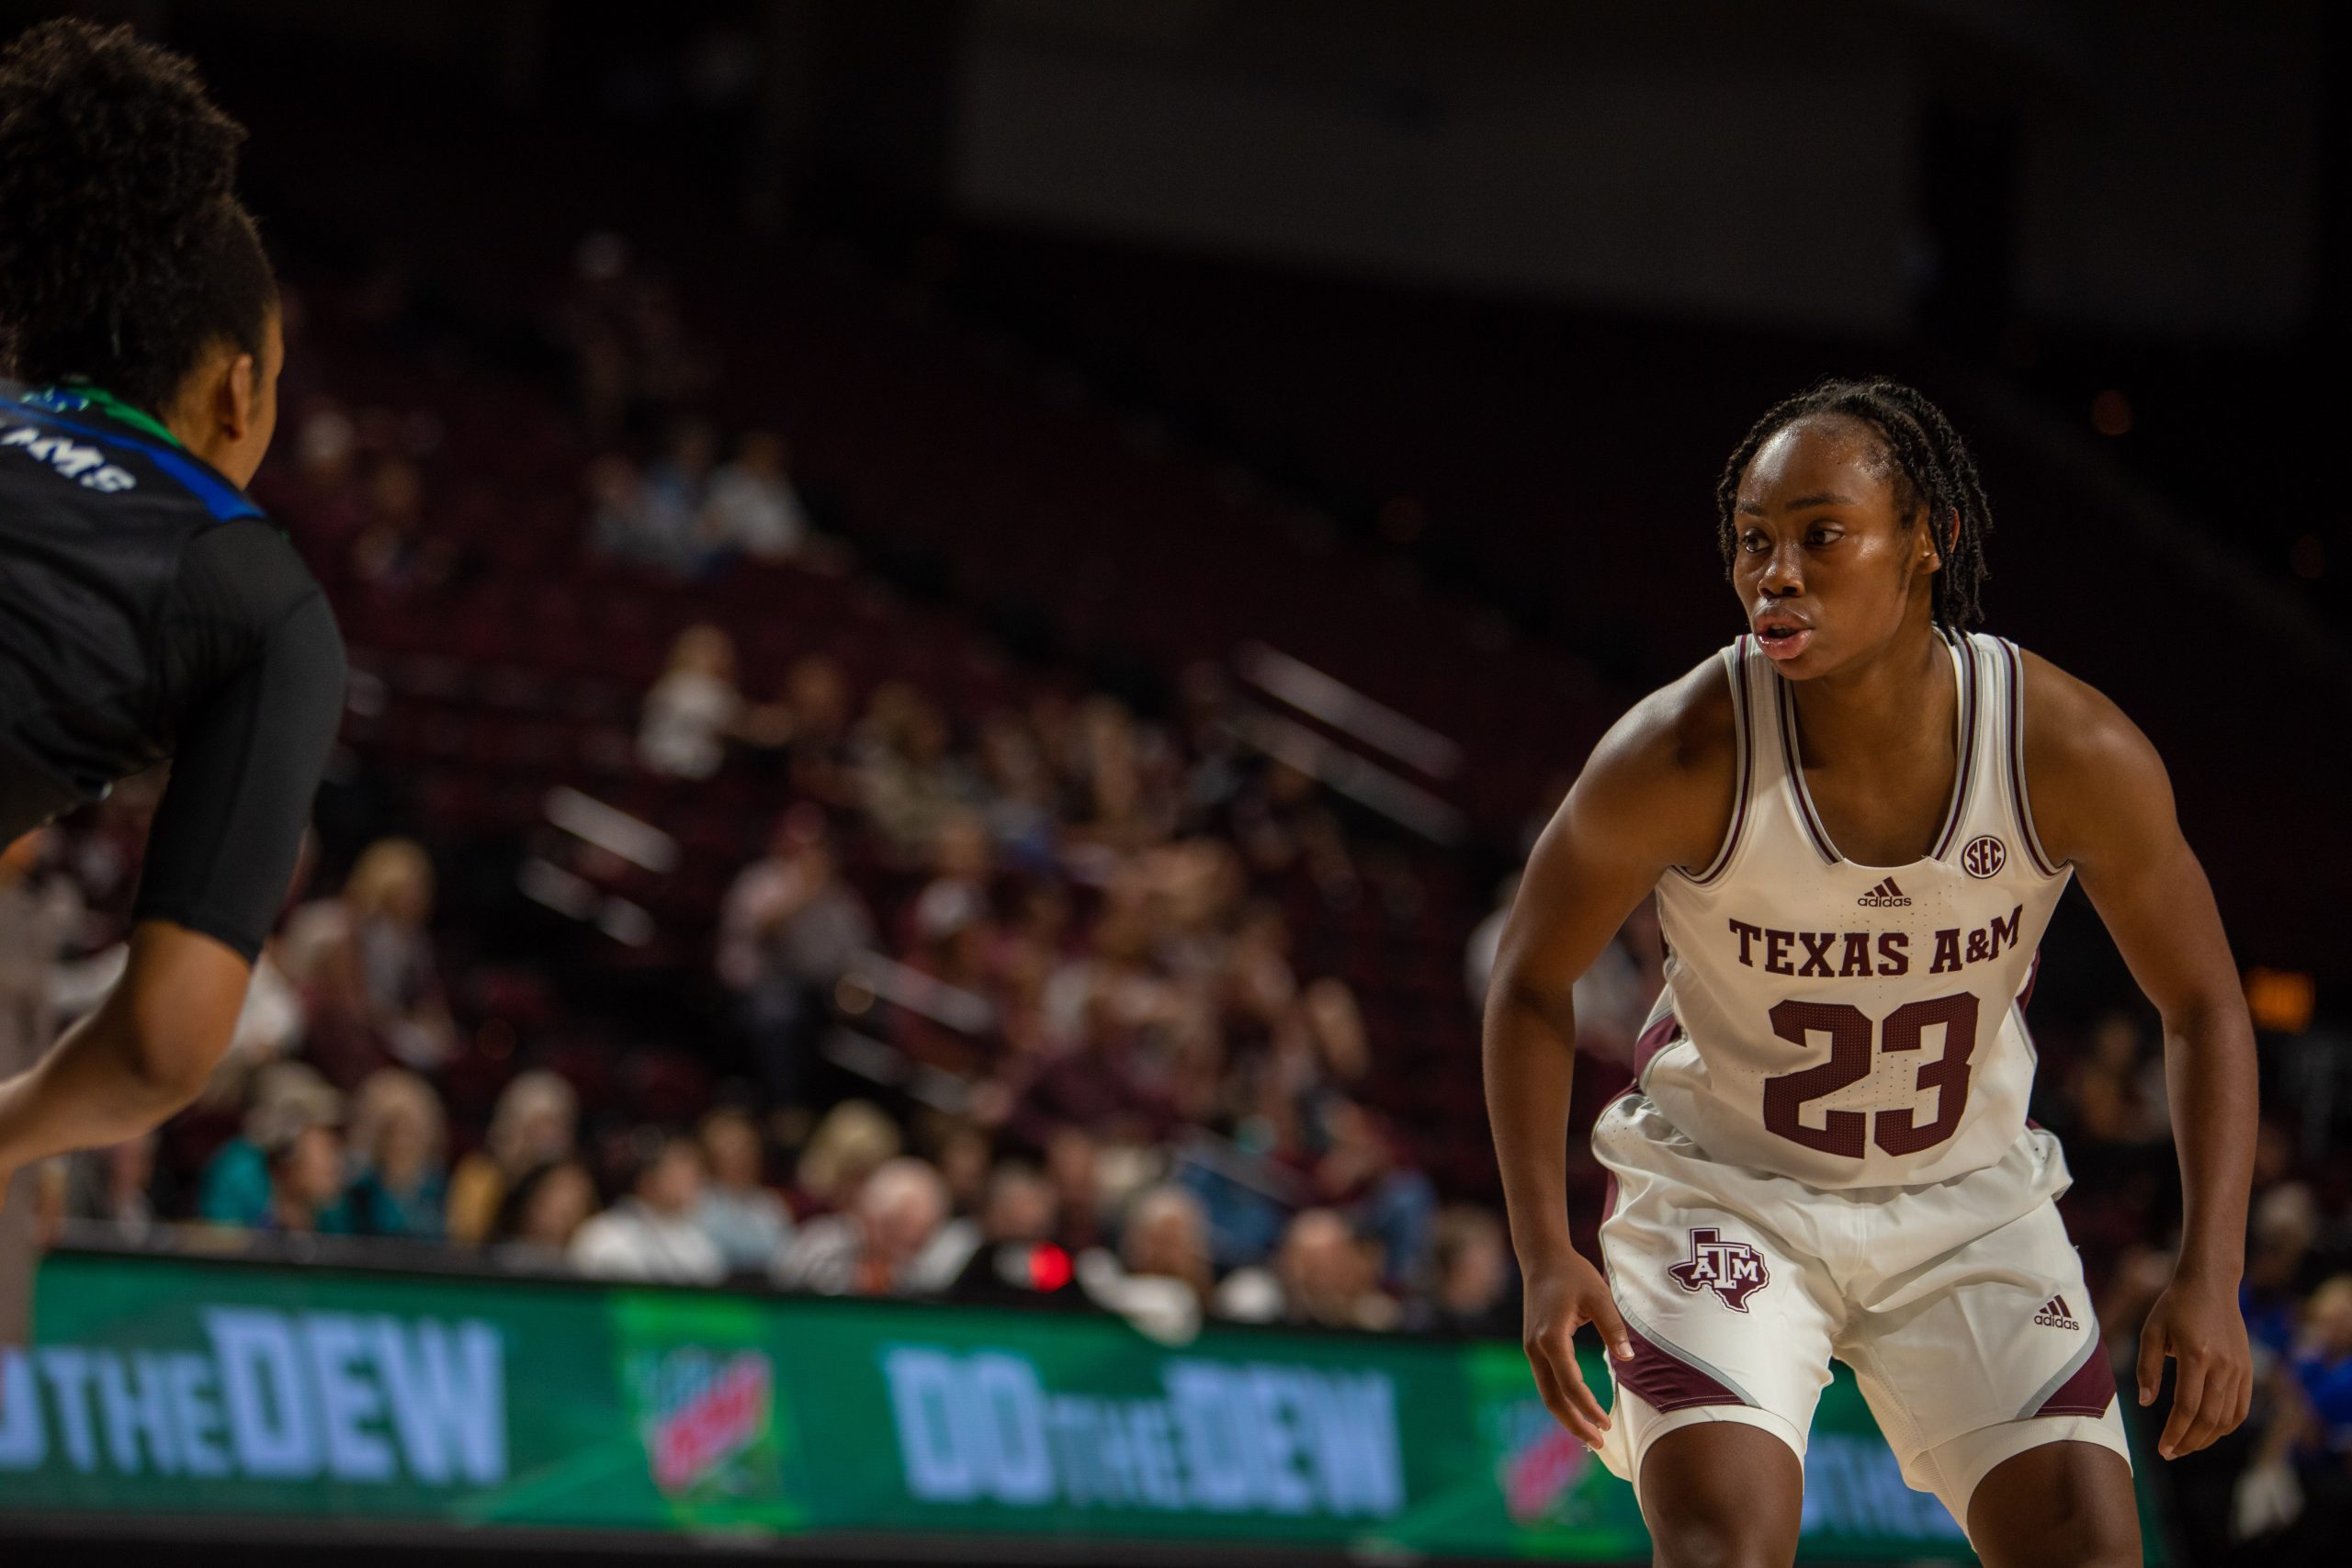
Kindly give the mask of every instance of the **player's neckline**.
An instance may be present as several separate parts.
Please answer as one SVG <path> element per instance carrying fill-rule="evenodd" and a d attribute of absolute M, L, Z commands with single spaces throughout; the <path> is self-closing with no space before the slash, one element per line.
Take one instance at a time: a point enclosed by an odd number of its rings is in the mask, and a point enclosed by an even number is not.
<path fill-rule="evenodd" d="M 1955 683 L 1956 715 L 1955 773 L 1942 825 L 1928 854 L 1892 866 L 1850 860 L 1835 846 L 1818 812 L 1806 784 L 1798 739 L 1795 709 L 1787 681 L 1774 678 L 1775 695 L 1786 771 L 1804 832 L 1826 863 L 1849 865 L 1859 871 L 1894 873 L 1942 863 L 1956 841 L 1964 817 L 1974 761 L 1978 692 L 1973 650 L 1956 634 L 1939 626 L 1951 656 Z"/>

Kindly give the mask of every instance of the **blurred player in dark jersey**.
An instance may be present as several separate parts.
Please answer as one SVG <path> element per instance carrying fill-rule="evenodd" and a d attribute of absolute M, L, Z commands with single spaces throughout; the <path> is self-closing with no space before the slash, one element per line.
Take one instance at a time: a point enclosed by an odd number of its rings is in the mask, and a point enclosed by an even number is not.
<path fill-rule="evenodd" d="M 330 607 L 288 541 L 243 492 L 272 437 L 282 346 L 277 289 L 254 222 L 232 188 L 243 129 L 211 104 L 188 62 L 116 29 L 68 19 L 36 27 L 0 54 L 0 844 L 103 796 L 117 780 L 170 759 L 172 774 L 145 855 L 126 972 L 111 995 L 35 1064 L 0 1063 L 0 1181 L 49 1156 L 142 1134 L 194 1098 L 228 1044 L 263 937 L 283 900 L 343 701 L 345 654 Z M 0 1277 L 0 1336 L 19 1332 L 22 1292 Z M 24 1245 L 0 1235 L 0 1274 L 23 1268 Z M 9 1202 L 6 1223 L 21 1227 L 28 1203 Z"/>

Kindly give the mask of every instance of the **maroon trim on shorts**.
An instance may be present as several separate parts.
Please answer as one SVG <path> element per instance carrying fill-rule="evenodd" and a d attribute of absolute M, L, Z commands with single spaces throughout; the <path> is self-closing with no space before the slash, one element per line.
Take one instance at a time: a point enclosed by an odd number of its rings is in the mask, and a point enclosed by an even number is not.
<path fill-rule="evenodd" d="M 1635 1353 L 1630 1360 L 1610 1359 L 1610 1365 L 1618 1385 L 1638 1394 L 1660 1412 L 1703 1405 L 1741 1404 L 1747 1403 L 1722 1382 L 1652 1342 L 1629 1324 L 1625 1330 Z"/>
<path fill-rule="evenodd" d="M 2035 1416 L 2073 1415 L 2095 1417 L 2102 1416 L 2118 1394 L 2112 1371 L 2103 1347 L 2095 1347 L 2081 1367 L 2032 1413 Z"/>
<path fill-rule="evenodd" d="M 1681 1032 L 1678 1020 L 1670 1010 L 1641 1032 L 1635 1043 L 1634 1064 L 1634 1081 L 1637 1085 L 1650 1060 L 1662 1050 L 1680 1037 Z"/>

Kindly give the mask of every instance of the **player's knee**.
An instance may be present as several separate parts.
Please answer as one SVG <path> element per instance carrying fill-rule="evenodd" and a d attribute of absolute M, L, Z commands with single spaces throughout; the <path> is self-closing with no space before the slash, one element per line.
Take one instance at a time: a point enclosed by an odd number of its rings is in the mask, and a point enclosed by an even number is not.
<path fill-rule="evenodd" d="M 1787 1568 L 1792 1557 L 1790 1544 L 1771 1538 L 1776 1533 L 1761 1527 L 1756 1517 L 1728 1510 L 1679 1508 L 1673 1517 L 1650 1520 L 1655 1568 Z"/>

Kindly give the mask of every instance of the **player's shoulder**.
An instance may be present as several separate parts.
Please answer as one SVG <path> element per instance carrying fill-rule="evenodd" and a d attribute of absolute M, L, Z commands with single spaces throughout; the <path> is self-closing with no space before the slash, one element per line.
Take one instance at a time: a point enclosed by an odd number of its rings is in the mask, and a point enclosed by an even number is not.
<path fill-rule="evenodd" d="M 2117 704 L 2101 691 L 2041 657 L 2019 649 L 2021 708 L 2018 719 L 2026 787 L 2035 828 L 2043 849 L 2057 862 L 2075 862 L 2100 854 L 2100 846 L 2138 840 L 2173 816 L 2170 780 L 2154 746 Z"/>
<path fill-rule="evenodd" d="M 1653 774 L 1702 773 L 1730 765 L 1737 750 L 1737 703 L 1723 654 L 1711 655 L 1678 678 L 1648 694 L 1611 728 L 1596 750 L 1596 759 Z"/>
<path fill-rule="evenodd" d="M 1618 806 L 1623 813 L 1651 819 L 1688 815 L 1719 826 L 1734 784 L 1738 755 L 1738 704 L 1721 653 L 1706 658 L 1679 677 L 1650 693 L 1624 714 L 1601 738 L 1578 781 L 1578 791 L 1593 803 Z"/>
<path fill-rule="evenodd" d="M 2021 702 L 2019 722 L 2028 773 L 2038 782 L 2086 782 L 2120 770 L 2135 771 L 2159 763 L 2151 742 L 2117 704 L 2099 689 L 2038 654 L 2019 648 Z"/>

